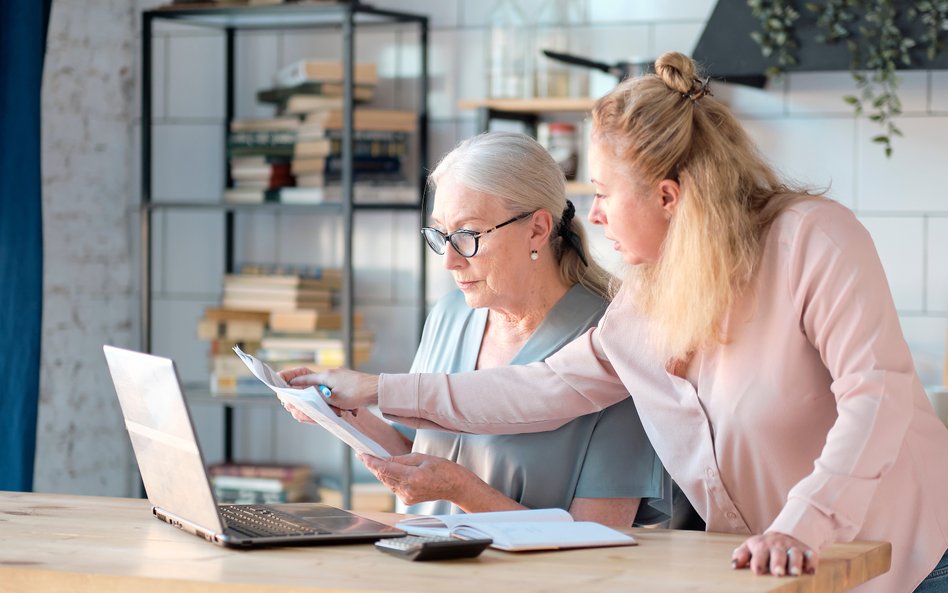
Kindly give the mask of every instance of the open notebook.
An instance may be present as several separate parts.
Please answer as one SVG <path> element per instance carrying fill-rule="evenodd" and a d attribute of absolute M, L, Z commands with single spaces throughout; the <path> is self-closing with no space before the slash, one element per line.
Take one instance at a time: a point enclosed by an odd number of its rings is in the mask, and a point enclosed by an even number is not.
<path fill-rule="evenodd" d="M 493 512 L 412 517 L 398 522 L 396 526 L 411 534 L 422 535 L 448 535 L 468 539 L 489 538 L 493 539 L 492 547 L 507 551 L 524 551 L 592 547 L 638 545 L 633 537 L 595 522 L 576 522 L 566 510 L 551 508 Z"/>

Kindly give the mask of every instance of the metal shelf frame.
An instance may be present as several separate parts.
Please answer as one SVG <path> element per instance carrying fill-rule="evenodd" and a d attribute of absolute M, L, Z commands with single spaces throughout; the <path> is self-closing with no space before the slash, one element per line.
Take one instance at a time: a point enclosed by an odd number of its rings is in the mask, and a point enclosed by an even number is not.
<path fill-rule="evenodd" d="M 354 296 L 352 242 L 354 212 L 358 210 L 418 211 L 420 229 L 426 222 L 424 197 L 428 159 L 428 16 L 380 9 L 354 1 L 329 4 L 303 2 L 285 5 L 220 7 L 211 5 L 174 5 L 143 12 L 141 88 L 140 290 L 141 349 L 146 352 L 152 351 L 152 217 L 154 212 L 163 209 L 219 209 L 225 217 L 224 270 L 229 273 L 235 270 L 235 216 L 239 213 L 280 211 L 318 213 L 342 217 L 343 237 L 342 333 L 347 367 L 353 367 L 353 328 Z M 344 98 L 342 153 L 341 203 L 312 205 L 199 203 L 152 201 L 152 47 L 154 22 L 161 20 L 222 30 L 225 40 L 225 117 L 224 134 L 234 117 L 236 60 L 235 55 L 235 34 L 237 30 L 276 31 L 299 29 L 328 29 L 341 31 Z M 357 28 L 398 24 L 416 25 L 421 49 L 417 113 L 418 154 L 417 175 L 418 201 L 413 204 L 353 204 L 353 135 L 355 37 Z M 419 240 L 419 340 L 423 328 L 427 282 L 425 245 Z M 349 449 L 345 447 L 342 468 L 343 506 L 351 507 L 352 464 Z M 224 404 L 225 459 L 231 461 L 233 453 L 233 406 Z M 230 168 L 225 167 L 225 187 L 231 187 Z"/>

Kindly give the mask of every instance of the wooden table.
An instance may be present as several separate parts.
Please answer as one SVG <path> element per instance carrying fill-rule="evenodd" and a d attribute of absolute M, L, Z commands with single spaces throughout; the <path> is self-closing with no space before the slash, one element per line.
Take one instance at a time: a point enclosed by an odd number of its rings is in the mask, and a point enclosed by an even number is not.
<path fill-rule="evenodd" d="M 408 562 L 376 551 L 371 544 L 266 549 L 243 551 L 221 548 L 152 518 L 147 500 L 63 495 L 0 492 L 0 589 L 6 593 L 31 592 L 88 593 L 219 592 L 235 593 L 360 592 L 558 592 L 581 593 L 605 591 L 658 593 L 687 591 L 730 592 L 842 592 L 888 570 L 890 561 L 889 543 L 855 543 L 834 545 L 824 552 L 817 575 L 794 578 L 752 575 L 748 570 L 733 571 L 728 564 L 732 549 L 744 538 L 730 535 L 642 529 L 631 530 L 640 546 L 513 554 L 489 550 L 476 559 L 430 562 Z M 392 523 L 397 515 L 366 514 Z"/>

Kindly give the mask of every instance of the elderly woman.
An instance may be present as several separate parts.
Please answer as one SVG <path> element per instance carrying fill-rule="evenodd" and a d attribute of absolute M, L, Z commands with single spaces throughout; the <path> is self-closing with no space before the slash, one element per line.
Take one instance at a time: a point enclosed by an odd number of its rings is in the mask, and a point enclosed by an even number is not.
<path fill-rule="evenodd" d="M 589 162 L 597 195 L 589 215 L 631 267 L 628 276 L 597 327 L 540 363 L 450 375 L 365 375 L 342 370 L 315 376 L 334 389 L 333 404 L 345 409 L 377 401 L 383 413 L 423 426 L 489 433 L 546 430 L 632 396 L 651 441 L 668 470 L 712 530 L 748 535 L 731 559 L 735 567 L 781 575 L 815 571 L 820 548 L 831 542 L 858 539 L 892 542 L 891 571 L 857 588 L 861 593 L 948 592 L 948 463 L 948 431 L 935 415 L 916 374 L 882 268 L 869 235 L 849 210 L 820 196 L 782 184 L 725 105 L 716 101 L 690 58 L 670 52 L 656 60 L 656 73 L 625 81 L 595 104 Z"/>
<path fill-rule="evenodd" d="M 565 178 L 552 158 L 536 141 L 522 134 L 488 133 L 469 139 L 447 154 L 430 176 L 435 191 L 431 226 L 421 230 L 425 240 L 453 277 L 458 289 L 444 296 L 430 312 L 411 371 L 448 373 L 526 364 L 544 359 L 597 323 L 608 303 L 607 291 L 611 277 L 588 256 L 584 231 L 565 195 Z M 391 461 L 364 457 L 363 462 L 408 505 L 411 513 L 434 514 L 550 507 L 566 508 L 576 519 L 630 527 L 643 498 L 662 497 L 662 469 L 646 437 L 631 398 L 617 405 L 576 419 L 552 431 L 510 436 L 463 435 L 431 430 L 418 430 L 412 441 L 368 411 L 348 419 L 396 455 Z M 286 379 L 310 372 L 302 369 L 283 372 Z M 645 507 L 638 520 L 656 513 Z"/>

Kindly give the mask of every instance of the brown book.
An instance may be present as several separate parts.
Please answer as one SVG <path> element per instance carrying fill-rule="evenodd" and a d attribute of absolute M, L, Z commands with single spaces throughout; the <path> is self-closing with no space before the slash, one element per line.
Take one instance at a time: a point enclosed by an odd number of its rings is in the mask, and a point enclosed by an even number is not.
<path fill-rule="evenodd" d="M 318 277 L 304 276 L 293 274 L 259 274 L 251 273 L 229 274 L 225 275 L 224 283 L 225 291 L 231 288 L 236 289 L 252 289 L 292 291 L 301 290 L 328 290 L 341 288 L 341 274 L 337 273 L 335 269 L 325 269 Z"/>
<path fill-rule="evenodd" d="M 224 475 L 278 479 L 286 483 L 302 481 L 306 481 L 313 478 L 314 472 L 311 466 L 294 464 L 260 463 L 245 462 L 216 463 L 208 467 L 209 475 L 214 476 Z"/>
<path fill-rule="evenodd" d="M 291 172 L 297 176 L 308 174 L 317 174 L 321 175 L 324 173 L 326 165 L 326 158 L 298 158 L 292 160 L 291 167 Z"/>
<path fill-rule="evenodd" d="M 296 182 L 296 187 L 322 187 L 326 185 L 325 176 L 326 175 L 314 173 L 312 174 L 303 174 L 295 176 Z M 281 193 L 281 199 L 282 197 L 282 191 Z"/>
<path fill-rule="evenodd" d="M 211 357 L 225 355 L 223 356 L 233 357 L 239 361 L 232 348 L 239 345 L 244 352 L 255 355 L 260 348 L 260 340 L 233 340 L 225 338 L 218 338 L 220 339 L 211 340 L 209 344 L 209 354 Z"/>
<path fill-rule="evenodd" d="M 339 330 L 342 326 L 342 315 L 337 311 L 324 311 L 304 309 L 297 310 L 275 311 L 270 314 L 269 327 L 274 332 L 297 333 L 310 333 L 319 330 Z M 357 312 L 353 317 L 353 324 L 355 328 L 361 328 L 363 324 L 363 315 Z"/>
<path fill-rule="evenodd" d="M 261 347 L 267 351 L 280 350 L 302 352 L 314 352 L 320 350 L 343 350 L 343 342 L 338 331 L 316 331 L 305 334 L 281 334 L 271 333 L 261 340 Z M 353 341 L 353 348 L 366 350 L 371 348 L 373 341 L 372 332 L 362 329 L 354 332 Z"/>
<path fill-rule="evenodd" d="M 303 159 L 322 158 L 329 156 L 332 149 L 332 143 L 330 139 L 324 137 L 322 138 L 298 139 L 294 146 L 293 153 L 293 160 Z"/>
<path fill-rule="evenodd" d="M 415 111 L 356 107 L 353 116 L 353 129 L 358 130 L 412 132 L 416 130 L 418 115 Z M 314 135 L 318 134 L 320 129 L 327 130 L 342 129 L 344 113 L 342 109 L 330 109 L 307 113 L 299 130 L 300 134 Z"/>
<path fill-rule="evenodd" d="M 269 318 L 269 313 L 265 311 L 235 310 L 224 308 L 206 308 L 204 314 L 204 319 L 222 321 L 239 320 L 267 322 Z"/>
<path fill-rule="evenodd" d="M 246 341 L 260 341 L 264 335 L 266 327 L 266 322 L 255 320 L 232 320 L 222 321 L 204 318 L 199 320 L 197 331 L 199 339 L 207 340 L 226 339 L 239 342 Z"/>
<path fill-rule="evenodd" d="M 372 483 L 356 483 L 351 485 L 351 492 L 352 510 L 366 512 L 390 512 L 394 510 L 395 496 L 387 487 L 380 483 L 374 482 Z M 343 500 L 341 491 L 333 484 L 325 484 L 321 483 L 318 488 L 319 501 L 332 506 L 341 507 Z"/>
<path fill-rule="evenodd" d="M 297 106 L 307 107 L 297 111 L 303 113 L 311 110 L 343 107 L 344 85 L 340 82 L 317 82 L 305 83 L 288 87 L 278 87 L 266 89 L 262 89 L 257 92 L 257 100 L 262 103 L 269 103 L 277 105 L 281 112 L 285 112 L 291 101 Z M 376 85 L 373 83 L 357 84 L 353 86 L 354 101 L 369 101 L 374 98 Z"/>
<path fill-rule="evenodd" d="M 299 117 L 291 116 L 282 116 L 273 118 L 258 118 L 236 119 L 231 121 L 229 127 L 230 131 L 275 131 L 288 130 L 293 131 L 298 129 L 302 123 Z"/>
<path fill-rule="evenodd" d="M 278 87 L 291 87 L 311 82 L 330 82 L 343 83 L 343 62 L 311 59 L 303 59 L 287 65 L 280 69 L 275 76 L 275 81 Z M 354 84 L 376 84 L 378 80 L 377 66 L 373 63 L 355 63 L 353 67 Z"/>

